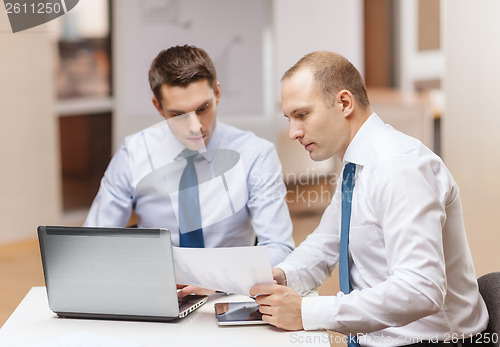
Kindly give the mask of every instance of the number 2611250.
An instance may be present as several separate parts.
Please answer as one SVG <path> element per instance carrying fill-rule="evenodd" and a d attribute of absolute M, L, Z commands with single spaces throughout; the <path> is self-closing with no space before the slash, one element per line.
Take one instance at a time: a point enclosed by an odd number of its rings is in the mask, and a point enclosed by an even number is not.
<path fill-rule="evenodd" d="M 27 3 L 6 2 L 5 5 L 7 14 L 45 14 L 60 13 L 64 11 L 60 3 L 45 3 L 45 2 L 26 4 Z"/>

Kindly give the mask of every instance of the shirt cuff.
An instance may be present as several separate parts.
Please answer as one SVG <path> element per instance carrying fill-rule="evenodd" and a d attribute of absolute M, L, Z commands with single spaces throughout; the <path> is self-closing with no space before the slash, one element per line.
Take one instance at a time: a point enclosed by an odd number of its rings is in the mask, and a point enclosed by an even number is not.
<path fill-rule="evenodd" d="M 317 296 L 313 297 L 303 297 L 301 307 L 302 323 L 305 330 L 317 330 L 324 329 L 335 330 L 340 327 L 335 322 L 335 316 L 337 301 L 337 297 L 333 296 Z"/>
<path fill-rule="evenodd" d="M 290 287 L 298 291 L 299 288 L 298 283 L 299 280 L 297 275 L 297 271 L 294 271 L 294 267 L 286 263 L 283 262 L 275 266 L 276 267 L 281 269 L 285 273 L 286 281 L 286 286 Z"/>

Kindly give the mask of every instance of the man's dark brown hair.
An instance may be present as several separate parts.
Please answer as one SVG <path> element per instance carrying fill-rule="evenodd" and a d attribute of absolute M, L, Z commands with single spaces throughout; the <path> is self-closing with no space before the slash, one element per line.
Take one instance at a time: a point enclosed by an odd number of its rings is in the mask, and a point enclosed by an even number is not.
<path fill-rule="evenodd" d="M 161 88 L 163 84 L 174 86 L 187 87 L 190 83 L 206 79 L 215 93 L 217 81 L 215 66 L 207 53 L 203 50 L 194 46 L 185 45 L 183 46 L 177 46 L 161 51 L 153 61 L 149 71 L 149 81 L 151 89 L 160 103 L 162 102 L 161 95 Z"/>

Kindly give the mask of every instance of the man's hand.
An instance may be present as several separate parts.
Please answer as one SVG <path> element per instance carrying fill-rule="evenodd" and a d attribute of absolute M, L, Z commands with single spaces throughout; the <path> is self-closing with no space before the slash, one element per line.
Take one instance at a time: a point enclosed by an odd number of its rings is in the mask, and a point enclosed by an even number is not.
<path fill-rule="evenodd" d="M 178 294 L 178 298 L 181 298 L 191 294 L 200 295 L 209 295 L 216 292 L 215 291 L 215 290 L 206 289 L 193 286 L 189 285 L 177 285 L 177 289 L 180 289 L 177 294 Z"/>
<path fill-rule="evenodd" d="M 287 284 L 286 276 L 284 272 L 281 268 L 275 267 L 273 267 L 272 270 L 273 279 L 277 282 L 277 284 L 286 286 Z"/>
<path fill-rule="evenodd" d="M 292 289 L 281 285 L 273 284 L 255 285 L 250 291 L 251 296 L 257 296 L 255 300 L 259 305 L 259 311 L 263 314 L 262 319 L 266 322 L 283 329 L 290 330 L 303 330 L 301 311 L 301 307 L 302 297 Z"/>

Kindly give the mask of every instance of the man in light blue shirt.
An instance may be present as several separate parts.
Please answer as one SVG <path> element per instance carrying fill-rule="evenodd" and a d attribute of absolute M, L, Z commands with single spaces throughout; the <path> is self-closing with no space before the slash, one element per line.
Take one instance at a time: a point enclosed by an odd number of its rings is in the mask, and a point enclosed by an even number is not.
<path fill-rule="evenodd" d="M 291 219 L 285 202 L 286 189 L 282 180 L 281 167 L 274 145 L 250 132 L 240 130 L 216 120 L 216 110 L 221 94 L 221 88 L 216 78 L 215 67 L 205 51 L 193 46 L 176 46 L 159 53 L 151 65 L 149 79 L 154 96 L 152 100 L 159 113 L 166 120 L 127 137 L 110 162 L 84 225 L 91 226 L 119 227 L 127 224 L 134 209 L 139 227 L 154 228 L 162 227 L 170 230 L 173 244 L 178 246 L 180 242 L 179 229 L 180 197 L 184 188 L 180 188 L 181 177 L 187 165 L 188 157 L 186 151 L 195 156 L 194 163 L 197 178 L 196 193 L 200 208 L 193 208 L 189 219 L 196 219 L 194 210 L 199 210 L 197 219 L 201 219 L 201 227 L 205 247 L 225 247 L 254 245 L 257 236 L 258 245 L 267 245 L 271 263 L 275 265 L 284 259 L 294 248 Z"/>

